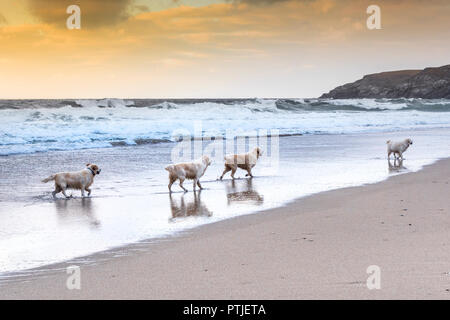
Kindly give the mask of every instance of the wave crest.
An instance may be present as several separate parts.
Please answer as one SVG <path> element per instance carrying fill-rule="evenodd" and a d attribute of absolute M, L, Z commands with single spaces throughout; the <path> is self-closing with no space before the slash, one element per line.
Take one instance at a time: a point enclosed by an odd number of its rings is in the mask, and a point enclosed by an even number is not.
<path fill-rule="evenodd" d="M 333 134 L 401 130 L 424 128 L 450 127 L 450 100 L 400 99 L 363 99 L 347 100 L 313 99 L 176 99 L 169 100 L 145 99 L 122 100 L 118 99 L 86 100 L 0 100 L 0 155 L 58 150 L 68 150 L 88 148 L 102 148 L 116 146 L 149 144 L 173 141 L 172 133 L 180 130 L 194 137 L 207 136 L 224 136 L 228 130 L 249 132 L 261 129 L 277 129 L 281 135 L 300 134 Z M 197 121 L 201 121 L 202 129 L 196 131 L 195 126 Z"/>

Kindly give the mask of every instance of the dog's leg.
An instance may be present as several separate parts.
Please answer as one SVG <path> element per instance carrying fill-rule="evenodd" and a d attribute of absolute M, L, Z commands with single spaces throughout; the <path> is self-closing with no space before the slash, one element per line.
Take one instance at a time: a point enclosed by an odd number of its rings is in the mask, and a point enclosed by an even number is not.
<path fill-rule="evenodd" d="M 66 194 L 65 190 L 66 191 L 63 187 L 62 189 L 61 187 L 63 195 L 67 198 L 65 199 L 69 199 L 70 197 Z"/>
<path fill-rule="evenodd" d="M 246 169 L 248 173 L 247 172 L 246 176 L 254 177 L 253 176 L 251 172 L 251 168 L 248 168 Z"/>
<path fill-rule="evenodd" d="M 168 186 L 169 191 L 171 194 L 172 190 L 171 192 L 171 187 L 176 180 L 177 179 L 173 179 L 172 177 L 168 178 L 170 179 Z"/>
<path fill-rule="evenodd" d="M 88 196 L 92 195 L 91 194 L 91 189 L 87 187 L 84 189 L 88 192 Z"/>
<path fill-rule="evenodd" d="M 390 154 L 391 156 L 392 151 L 388 151 L 388 161 L 390 158 Z M 395 154 L 394 155 L 395 157 Z"/>
<path fill-rule="evenodd" d="M 225 168 L 220 178 L 220 180 L 222 180 L 224 175 L 229 171 L 232 169 L 227 165 L 225 165 Z"/>
<path fill-rule="evenodd" d="M 196 187 L 198 180 L 199 179 L 194 179 L 193 182 L 193 191 L 195 192 L 196 191 Z"/>
<path fill-rule="evenodd" d="M 57 185 L 55 185 L 55 189 L 52 193 L 53 198 L 56 199 L 56 194 L 60 192 L 61 192 L 61 188 Z"/>
<path fill-rule="evenodd" d="M 85 191 L 82 187 L 81 190 L 81 195 L 83 199 L 85 196 Z"/>
<path fill-rule="evenodd" d="M 235 179 L 234 175 L 235 175 L 237 168 L 236 166 L 233 166 L 231 170 L 232 171 L 231 174 L 232 179 Z"/>
<path fill-rule="evenodd" d="M 199 180 L 197 180 L 197 184 L 201 191 L 203 188 L 201 185 Z"/>
<path fill-rule="evenodd" d="M 180 176 L 179 180 L 180 180 L 179 186 L 185 191 L 183 192 L 188 192 L 188 191 L 185 187 L 184 189 L 183 183 L 185 179 L 184 176 L 182 179 Z"/>

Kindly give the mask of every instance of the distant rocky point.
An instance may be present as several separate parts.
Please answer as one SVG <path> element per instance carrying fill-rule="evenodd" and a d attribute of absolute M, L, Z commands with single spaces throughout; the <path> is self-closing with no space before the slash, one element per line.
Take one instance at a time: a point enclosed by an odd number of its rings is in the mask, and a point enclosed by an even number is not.
<path fill-rule="evenodd" d="M 415 98 L 438 99 L 445 98 L 450 100 L 450 64 L 445 66 L 433 68 L 427 68 L 423 70 L 408 70 L 385 72 L 367 75 L 358 81 L 340 86 L 321 96 L 320 98 L 349 99 L 356 98 Z"/>

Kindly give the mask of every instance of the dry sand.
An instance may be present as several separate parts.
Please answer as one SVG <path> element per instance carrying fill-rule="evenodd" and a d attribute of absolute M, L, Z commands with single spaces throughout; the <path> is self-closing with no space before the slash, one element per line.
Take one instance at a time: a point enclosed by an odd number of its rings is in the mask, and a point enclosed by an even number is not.
<path fill-rule="evenodd" d="M 97 264 L 81 266 L 81 290 L 67 290 L 66 285 L 67 274 L 63 271 L 53 271 L 44 276 L 29 277 L 26 282 L 9 282 L 0 285 L 0 299 L 132 299 L 356 299 L 407 299 L 450 298 L 450 160 L 443 160 L 418 172 L 396 176 L 376 184 L 327 192 L 298 200 L 288 206 L 203 226 L 166 241 L 146 245 L 145 251 L 114 258 Z M 378 265 L 381 269 L 381 290 L 369 290 L 366 286 L 368 265 Z M 58 267 L 66 267 L 70 262 Z"/>

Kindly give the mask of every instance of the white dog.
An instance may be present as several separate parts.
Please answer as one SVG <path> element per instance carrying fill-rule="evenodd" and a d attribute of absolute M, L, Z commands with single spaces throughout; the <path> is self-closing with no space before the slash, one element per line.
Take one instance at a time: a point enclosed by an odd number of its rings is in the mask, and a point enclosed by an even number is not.
<path fill-rule="evenodd" d="M 224 175 L 229 171 L 231 171 L 231 176 L 233 180 L 236 171 L 238 167 L 247 171 L 246 177 L 247 176 L 253 177 L 251 170 L 256 164 L 257 161 L 262 154 L 262 150 L 258 147 L 254 147 L 250 152 L 242 154 L 236 154 L 226 155 L 224 159 L 225 161 L 225 168 L 220 178 L 221 181 Z"/>
<path fill-rule="evenodd" d="M 387 143 L 387 146 L 388 160 L 393 152 L 395 160 L 397 158 L 396 155 L 398 155 L 398 159 L 399 158 L 403 159 L 403 153 L 407 150 L 409 146 L 413 144 L 412 140 L 408 138 L 402 141 L 397 142 L 389 140 L 385 143 Z"/>
<path fill-rule="evenodd" d="M 204 174 L 211 162 L 208 156 L 204 155 L 199 159 L 193 162 L 189 163 L 181 163 L 167 166 L 165 169 L 169 172 L 169 183 L 168 187 L 170 193 L 172 184 L 178 179 L 180 187 L 186 192 L 188 191 L 183 185 L 184 179 L 189 179 L 194 180 L 193 185 L 194 192 L 197 184 L 200 189 L 203 189 L 201 185 L 199 180 Z"/>
<path fill-rule="evenodd" d="M 57 193 L 62 192 L 66 198 L 71 198 L 65 193 L 66 189 L 74 189 L 81 190 L 82 197 L 86 196 L 85 195 L 84 191 L 88 191 L 88 197 L 91 193 L 90 187 L 94 181 L 95 175 L 100 174 L 101 170 L 97 165 L 93 164 L 87 164 L 85 169 L 77 172 L 66 172 L 54 174 L 41 181 L 45 183 L 54 180 L 55 182 L 55 189 L 52 193 L 54 199 Z"/>

